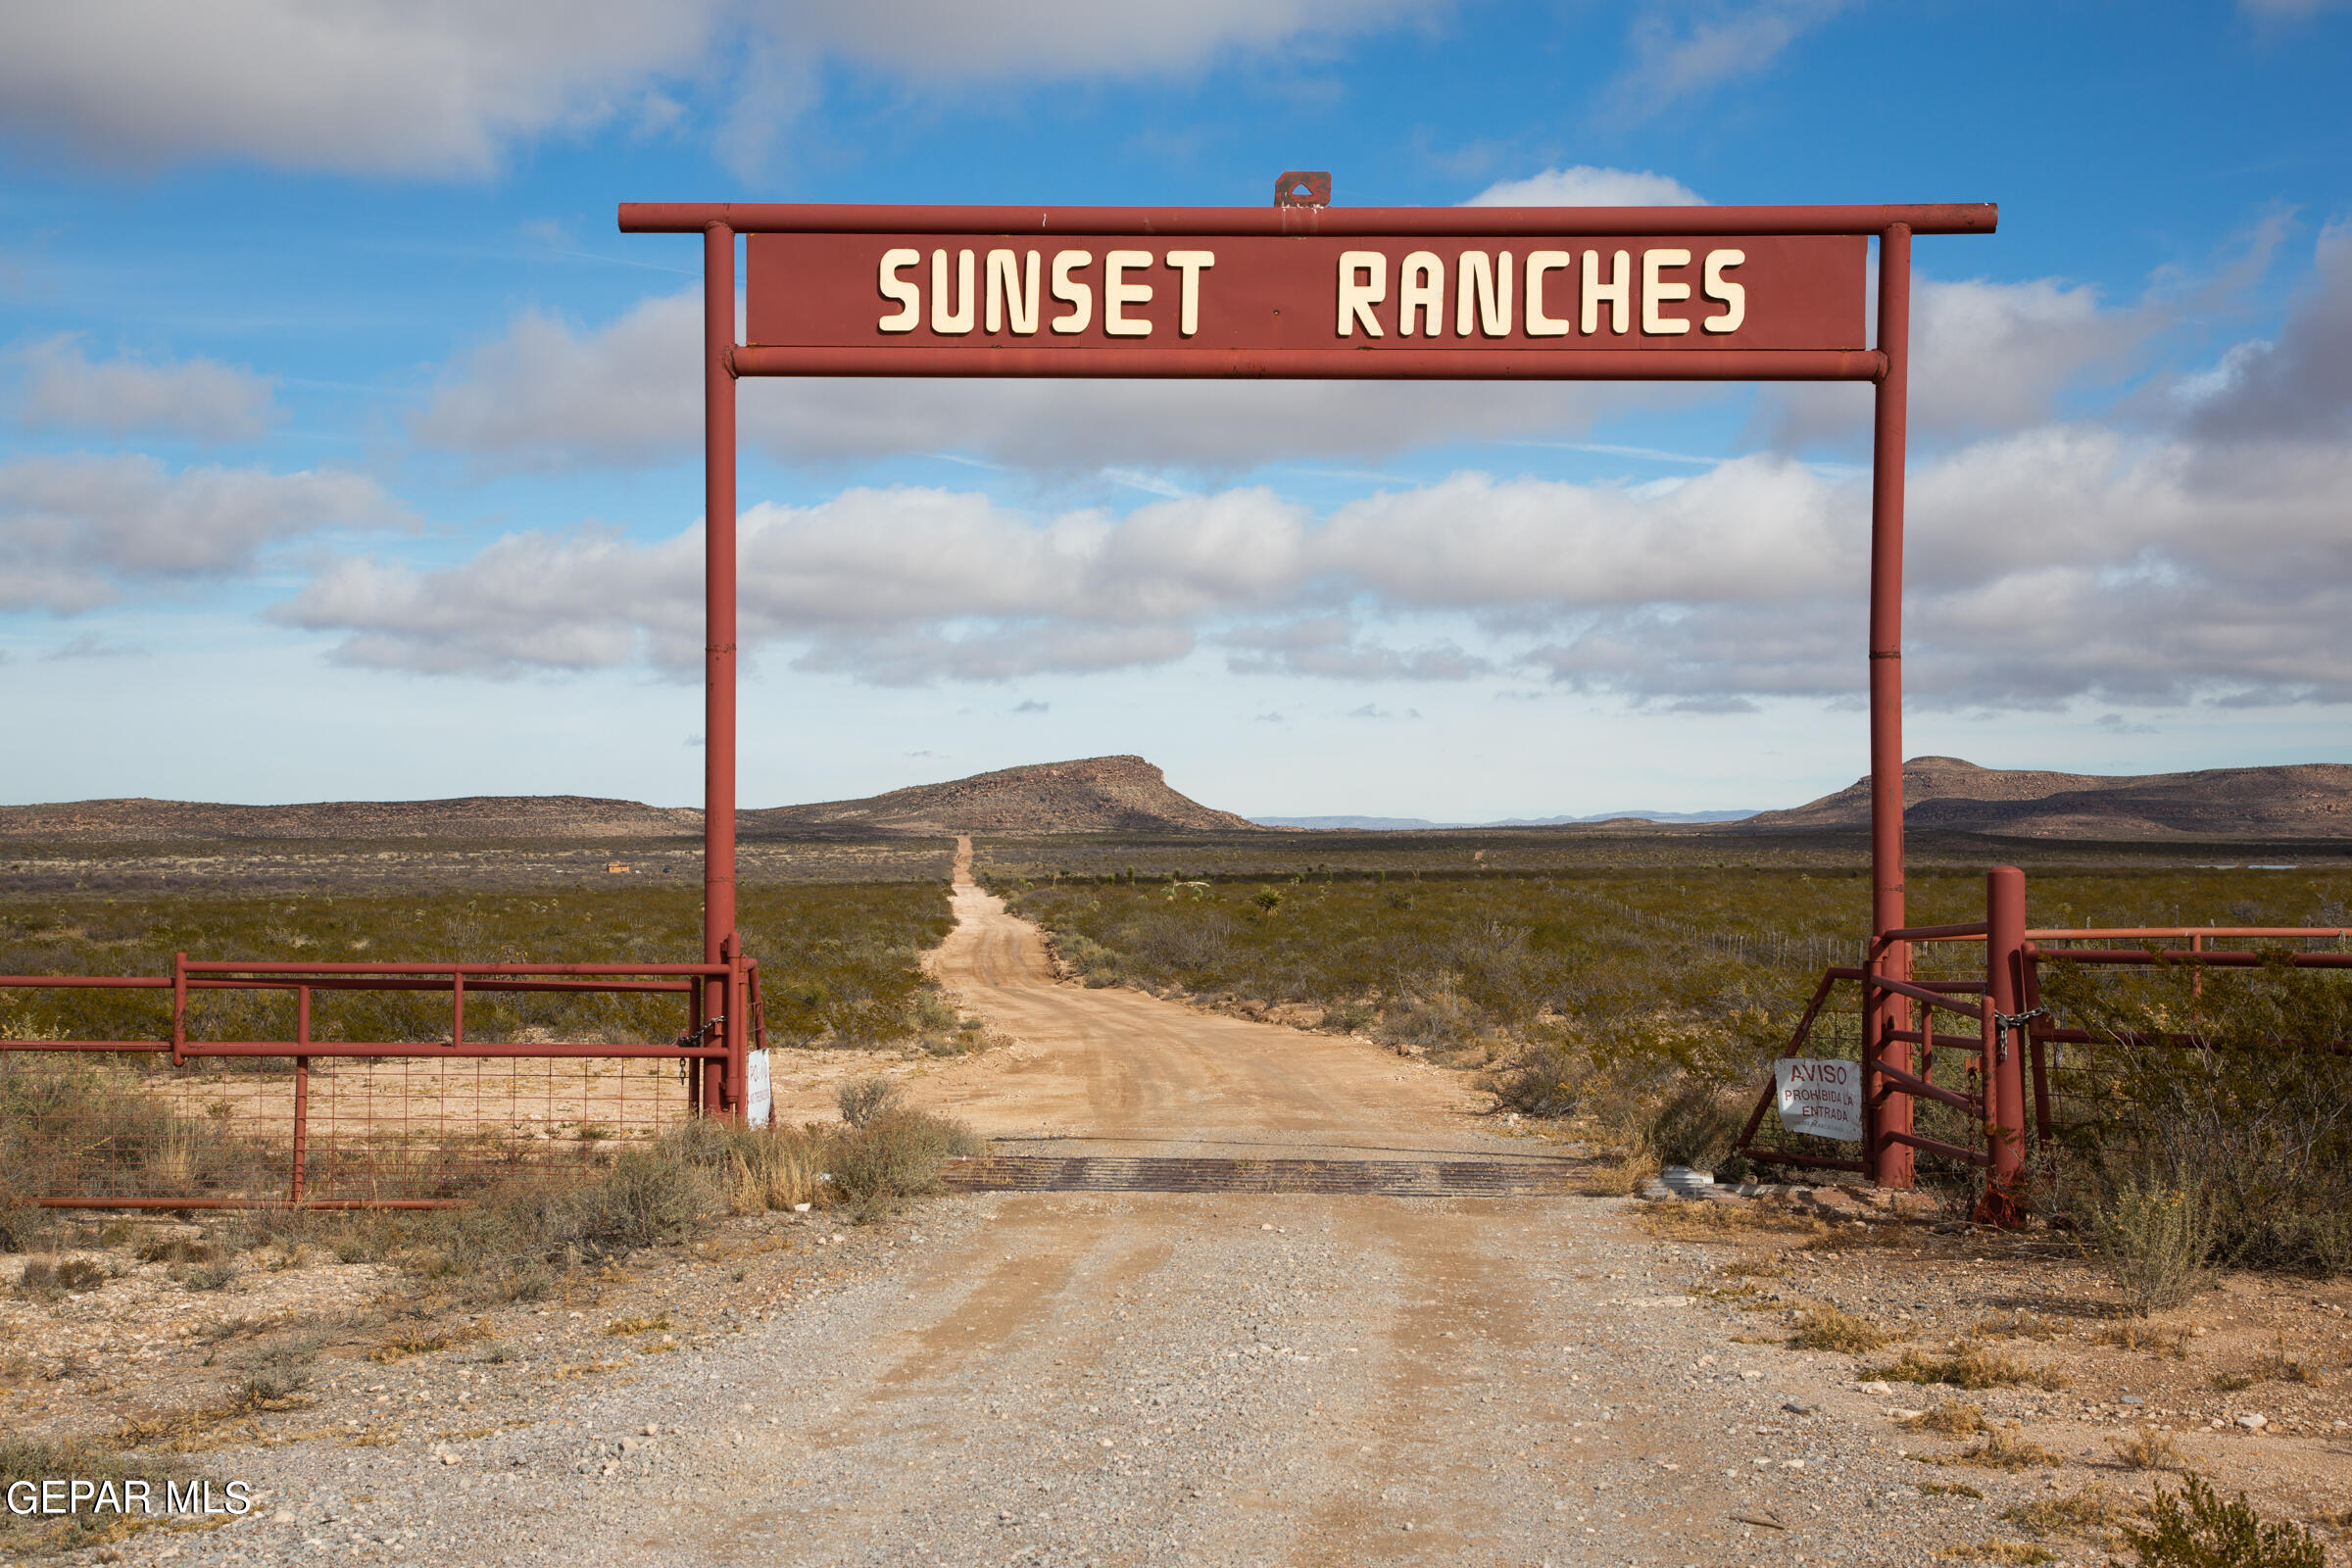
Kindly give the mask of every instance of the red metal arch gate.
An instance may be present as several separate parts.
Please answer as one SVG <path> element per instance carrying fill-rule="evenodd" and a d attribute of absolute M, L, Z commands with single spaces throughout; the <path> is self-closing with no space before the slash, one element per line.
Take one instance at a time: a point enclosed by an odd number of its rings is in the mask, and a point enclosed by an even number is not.
<path fill-rule="evenodd" d="M 1900 634 L 1911 237 L 1993 232 L 1993 205 L 1564 209 L 1333 209 L 1279 200 L 1273 209 L 980 208 L 623 203 L 620 230 L 702 234 L 705 270 L 707 602 L 705 963 L 741 961 L 735 926 L 736 687 L 736 379 L 743 375 L 1304 379 L 1869 380 L 1875 387 L 1868 657 L 1874 943 L 1897 985 L 1910 978 L 1904 924 Z M 1911 1096 L 1887 1094 L 1865 1145 L 1875 1181 L 1911 1185 Z M 1908 1076 L 1911 998 L 1882 987 L 1866 1018 L 1865 1051 Z M 706 1061 L 705 1106 L 738 1105 L 737 1053 Z M 734 342 L 736 235 L 747 235 L 748 343 Z M 1879 241 L 1877 342 L 1866 341 L 1867 244 Z M 725 993 L 714 985 L 706 1017 L 725 1012 Z"/>

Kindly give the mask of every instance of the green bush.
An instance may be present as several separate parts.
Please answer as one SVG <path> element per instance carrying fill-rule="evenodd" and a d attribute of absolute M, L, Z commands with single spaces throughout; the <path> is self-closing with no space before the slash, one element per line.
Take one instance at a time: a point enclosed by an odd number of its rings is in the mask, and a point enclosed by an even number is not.
<path fill-rule="evenodd" d="M 2126 1308 L 2137 1317 L 2178 1307 L 2212 1283 L 2213 1231 L 2202 1182 L 2191 1175 L 2179 1186 L 2129 1179 L 2108 1184 L 2088 1197 L 2088 1228 L 2105 1269 L 2123 1297 Z"/>
<path fill-rule="evenodd" d="M 885 1108 L 834 1140 L 828 1153 L 833 1188 L 860 1220 L 881 1217 L 908 1199 L 941 1192 L 941 1169 L 947 1158 L 981 1154 L 987 1146 L 960 1123 L 909 1107 Z"/>
<path fill-rule="evenodd" d="M 1729 1152 L 1740 1129 L 1740 1118 L 1725 1106 L 1717 1091 L 1701 1082 L 1684 1085 L 1667 1096 L 1649 1122 L 1644 1142 L 1662 1164 L 1711 1170 L 1718 1158 Z"/>
<path fill-rule="evenodd" d="M 2224 1502 L 2207 1483 L 2191 1475 L 2180 1493 L 2159 1490 L 2149 1511 L 2149 1528 L 2125 1527 L 2124 1537 L 2137 1554 L 2141 1568 L 2326 1568 L 2326 1552 L 2307 1531 L 2288 1522 L 2264 1523 L 2241 1492 L 2234 1501 Z"/>
<path fill-rule="evenodd" d="M 2063 962 L 2049 966 L 2043 989 L 2052 1006 L 2093 1034 L 2097 1043 L 2071 1052 L 2056 1087 L 2074 1121 L 2067 1137 L 2070 1192 L 2112 1259 L 2114 1246 L 2158 1249 L 2158 1268 L 2189 1281 L 2203 1264 L 2338 1275 L 2352 1271 L 2352 1061 L 2330 1048 L 2352 1035 L 2352 988 L 2334 971 L 2293 968 L 2278 954 L 2258 969 L 2214 969 L 2187 960 L 2122 975 L 2090 973 Z M 2121 1225 L 2142 1238 L 2122 1241 Z"/>
<path fill-rule="evenodd" d="M 901 1085 L 877 1074 L 849 1079 L 839 1086 L 836 1097 L 841 1119 L 851 1127 L 863 1127 L 881 1115 L 898 1107 L 903 1098 Z"/>

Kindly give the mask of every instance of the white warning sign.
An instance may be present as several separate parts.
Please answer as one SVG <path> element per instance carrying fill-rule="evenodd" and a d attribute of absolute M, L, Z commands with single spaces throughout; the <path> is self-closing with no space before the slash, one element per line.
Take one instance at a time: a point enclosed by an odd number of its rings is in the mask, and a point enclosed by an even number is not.
<path fill-rule="evenodd" d="M 1774 1062 L 1779 1114 L 1784 1127 L 1790 1133 L 1824 1137 L 1844 1142 L 1860 1142 L 1864 1137 L 1860 1063 L 1848 1060 L 1784 1057 Z"/>

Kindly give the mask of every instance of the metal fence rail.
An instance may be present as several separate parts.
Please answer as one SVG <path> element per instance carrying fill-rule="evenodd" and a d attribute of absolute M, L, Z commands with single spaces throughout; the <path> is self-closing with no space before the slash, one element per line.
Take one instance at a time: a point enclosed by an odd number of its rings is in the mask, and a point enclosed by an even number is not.
<path fill-rule="evenodd" d="M 2049 1148 L 2058 1130 L 2051 1077 L 2054 1047 L 2096 1042 L 2095 1034 L 2053 1017 L 2041 994 L 2040 965 L 2055 960 L 2104 967 L 2178 965 L 2194 969 L 2254 967 L 2280 961 L 2298 968 L 2352 969 L 2351 929 L 2320 927 L 2230 927 L 2027 928 L 2024 873 L 2005 866 L 1987 873 L 1987 917 L 1982 921 L 1891 930 L 1873 943 L 1862 966 L 1827 969 L 1781 1055 L 1803 1055 L 1839 985 L 1858 986 L 1864 1122 L 1862 1148 L 1852 1156 L 1760 1142 L 1768 1117 L 1775 1121 L 1775 1083 L 1770 1073 L 1734 1150 L 1759 1163 L 1852 1171 L 1886 1185 L 1910 1186 L 1912 1150 L 1984 1169 L 1987 1183 L 1979 1217 L 2009 1224 L 2023 1215 L 2029 1129 L 2035 1148 Z M 1984 948 L 1981 978 L 1916 979 L 1911 966 L 1916 949 L 1938 944 L 1978 944 Z M 1912 1116 L 1919 1098 L 1949 1106 L 1967 1116 L 1982 1136 L 1967 1147 L 1919 1134 Z M 1961 1087 L 1936 1080 L 1938 1052 L 1960 1053 Z M 1966 1032 L 1939 1031 L 1934 1021 L 1940 1011 L 1968 1020 Z M 2135 1043 L 2185 1047 L 2198 1043 L 2187 1035 L 2165 1035 Z M 2352 1054 L 2352 1041 L 2324 1048 Z M 2216 948 L 2214 942 L 2263 945 Z"/>
<path fill-rule="evenodd" d="M 178 955 L 167 976 L 0 976 L 0 994 L 91 991 L 158 992 L 169 1000 L 169 1026 L 153 1038 L 0 1038 L 0 1180 L 16 1198 L 51 1206 L 170 1209 L 282 1204 L 321 1207 L 427 1207 L 466 1202 L 501 1181 L 597 1162 L 613 1142 L 646 1139 L 694 1114 L 743 1115 L 749 1052 L 765 1044 L 756 962 L 731 954 L 719 964 L 390 964 L 204 961 Z M 466 998 L 514 993 L 676 999 L 683 1025 L 670 1040 L 639 1041 L 467 1037 Z M 448 1026 L 438 1039 L 349 1039 L 318 1026 L 319 1002 L 350 992 L 446 994 Z M 199 1004 L 207 996 L 235 992 L 277 994 L 293 1002 L 290 1039 L 208 1038 Z"/>

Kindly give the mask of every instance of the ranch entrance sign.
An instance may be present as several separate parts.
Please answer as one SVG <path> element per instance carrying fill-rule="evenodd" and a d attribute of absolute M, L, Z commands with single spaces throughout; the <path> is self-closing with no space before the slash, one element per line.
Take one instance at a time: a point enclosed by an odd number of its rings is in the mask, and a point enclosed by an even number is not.
<path fill-rule="evenodd" d="M 1331 209 L 1327 175 L 1284 174 L 1272 209 L 971 208 L 719 204 L 622 204 L 622 231 L 701 234 L 704 243 L 707 545 L 706 962 L 735 953 L 736 380 L 743 375 L 1078 378 L 1848 380 L 1875 386 L 1868 672 L 1873 832 L 1872 978 L 1864 1014 L 1864 1059 L 1881 1092 L 1867 1095 L 1863 1167 L 1878 1182 L 1909 1186 L 1915 1147 L 1968 1154 L 1915 1134 L 1911 1120 L 1912 1044 L 1931 1056 L 1938 1038 L 1916 1026 L 1904 915 L 1900 640 L 1910 257 L 1913 236 L 1992 233 L 1998 214 L 1991 204 L 1666 209 Z M 734 341 L 737 236 L 745 236 L 747 343 Z M 1876 342 L 1866 330 L 1869 247 L 1878 251 Z M 1998 1186 L 2017 1162 L 1999 1146 L 1987 1156 Z"/>

